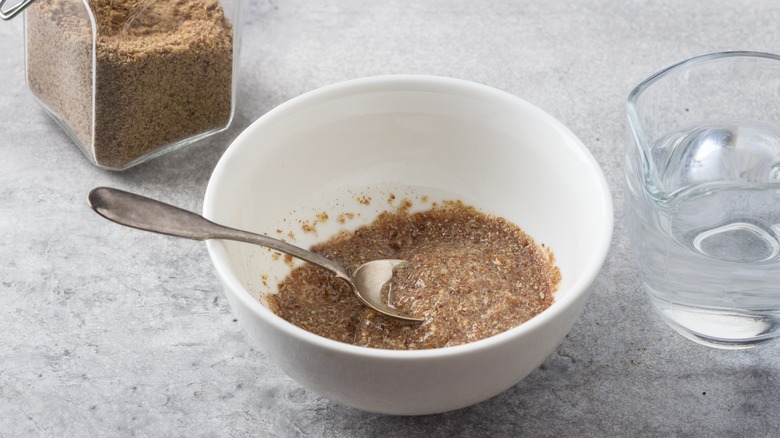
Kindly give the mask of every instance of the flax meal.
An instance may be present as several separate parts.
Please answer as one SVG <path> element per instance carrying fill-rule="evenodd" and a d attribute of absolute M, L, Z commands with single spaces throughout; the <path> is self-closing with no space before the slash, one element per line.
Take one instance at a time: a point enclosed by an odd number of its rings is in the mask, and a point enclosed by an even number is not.
<path fill-rule="evenodd" d="M 374 348 L 395 349 L 425 349 L 459 345 L 492 336 L 521 324 L 550 306 L 561 277 L 551 252 L 536 243 L 517 226 L 501 218 L 486 215 L 460 202 L 445 202 L 426 212 L 410 214 L 407 207 L 392 213 L 383 213 L 375 222 L 352 233 L 343 233 L 311 249 L 316 252 L 340 262 L 350 271 L 367 261 L 386 258 L 399 258 L 409 261 L 408 267 L 395 274 L 389 288 L 388 303 L 412 315 L 426 318 L 424 322 L 417 324 L 404 323 L 376 313 L 360 303 L 346 284 L 322 269 L 306 264 L 294 269 L 280 285 L 278 294 L 268 296 L 269 306 L 276 314 L 307 331 L 342 342 Z"/>
<path fill-rule="evenodd" d="M 56 114 L 97 165 L 114 169 L 124 169 L 141 158 L 188 138 L 227 126 L 232 113 L 232 84 L 233 30 L 218 0 L 87 0 L 95 18 L 97 38 L 94 42 L 94 79 L 93 83 L 92 32 L 82 0 L 37 0 L 27 10 L 27 76 L 30 89 L 47 108 Z M 93 84 L 94 89 L 94 132 L 92 122 Z"/>

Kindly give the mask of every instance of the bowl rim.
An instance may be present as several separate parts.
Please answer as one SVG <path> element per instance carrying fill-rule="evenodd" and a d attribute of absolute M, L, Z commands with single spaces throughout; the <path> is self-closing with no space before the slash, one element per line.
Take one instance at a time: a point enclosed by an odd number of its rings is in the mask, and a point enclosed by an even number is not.
<path fill-rule="evenodd" d="M 228 164 L 239 149 L 245 148 L 253 132 L 313 103 L 322 102 L 349 94 L 400 88 L 411 90 L 435 90 L 456 92 L 460 95 L 477 93 L 493 99 L 503 100 L 535 112 L 553 126 L 566 140 L 568 146 L 585 164 L 599 191 L 601 200 L 600 213 L 604 220 L 598 232 L 604 236 L 592 250 L 592 257 L 578 280 L 570 286 L 562 298 L 540 313 L 524 323 L 496 335 L 476 341 L 460 345 L 433 349 L 411 350 L 395 350 L 371 348 L 344 343 L 326 338 L 307 331 L 283 319 L 261 304 L 230 270 L 227 261 L 222 258 L 224 250 L 220 240 L 206 240 L 207 249 L 218 276 L 227 287 L 248 310 L 287 335 L 305 343 L 340 353 L 368 358 L 411 361 L 467 355 L 479 350 L 483 350 L 500 346 L 550 323 L 576 303 L 579 297 L 589 292 L 605 261 L 611 244 L 614 227 L 614 213 L 611 193 L 606 179 L 598 163 L 582 141 L 559 121 L 538 107 L 516 96 L 489 86 L 465 80 L 433 75 L 398 74 L 366 77 L 339 82 L 306 92 L 285 102 L 270 110 L 253 122 L 234 139 L 219 160 L 208 182 L 203 204 L 203 215 L 211 219 L 215 214 L 216 187 L 229 171 Z"/>

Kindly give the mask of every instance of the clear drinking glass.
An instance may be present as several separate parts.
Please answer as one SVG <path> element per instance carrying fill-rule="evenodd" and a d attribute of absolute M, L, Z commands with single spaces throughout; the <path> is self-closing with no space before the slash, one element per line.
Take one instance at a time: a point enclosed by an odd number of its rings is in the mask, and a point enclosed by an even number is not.
<path fill-rule="evenodd" d="M 37 0 L 25 10 L 26 72 L 28 87 L 39 102 L 62 127 L 92 163 L 104 168 L 121 170 L 223 130 L 231 123 L 235 106 L 240 28 L 240 0 Z"/>
<path fill-rule="evenodd" d="M 780 57 L 772 54 L 749 52 L 723 52 L 696 57 L 672 66 L 643 81 L 629 95 L 627 108 L 629 129 L 625 164 L 629 226 L 635 260 L 650 302 L 666 322 L 681 334 L 699 343 L 720 348 L 746 348 L 771 340 L 780 333 Z"/>

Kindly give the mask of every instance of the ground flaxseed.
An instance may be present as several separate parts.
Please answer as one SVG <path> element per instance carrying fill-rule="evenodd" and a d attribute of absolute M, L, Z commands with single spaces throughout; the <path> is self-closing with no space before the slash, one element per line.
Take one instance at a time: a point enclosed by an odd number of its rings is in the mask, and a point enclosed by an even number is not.
<path fill-rule="evenodd" d="M 407 202 L 396 213 L 383 213 L 375 222 L 352 233 L 342 233 L 324 243 L 314 246 L 312 250 L 339 262 L 350 271 L 370 260 L 400 258 L 408 261 L 408 267 L 396 273 L 390 285 L 388 302 L 406 313 L 426 318 L 421 324 L 403 323 L 367 309 L 347 286 L 328 272 L 309 264 L 298 267 L 280 284 L 278 293 L 267 297 L 271 309 L 284 319 L 310 332 L 342 342 L 375 348 L 396 349 L 425 349 L 458 345 L 488 337 L 517 326 L 549 307 L 560 279 L 560 273 L 549 250 L 539 246 L 517 226 L 503 219 L 486 215 L 459 202 L 446 202 L 426 212 L 409 214 Z"/>
<path fill-rule="evenodd" d="M 81 0 L 37 0 L 27 10 L 27 77 L 29 87 L 45 107 L 53 113 L 97 165 L 114 169 L 123 169 L 143 158 L 198 135 L 223 128 L 228 124 L 232 113 L 233 49 L 233 29 L 218 0 L 87 0 L 97 26 L 94 40 L 87 12 Z"/>

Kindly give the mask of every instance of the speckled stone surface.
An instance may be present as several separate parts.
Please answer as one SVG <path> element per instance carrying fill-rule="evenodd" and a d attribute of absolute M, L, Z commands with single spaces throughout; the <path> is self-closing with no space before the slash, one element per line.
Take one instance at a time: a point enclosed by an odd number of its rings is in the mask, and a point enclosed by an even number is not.
<path fill-rule="evenodd" d="M 397 437 L 500 436 L 768 436 L 780 434 L 780 344 L 747 351 L 718 351 L 699 346 L 674 333 L 651 312 L 630 259 L 624 220 L 622 173 L 625 97 L 635 84 L 657 70 L 696 54 L 733 49 L 780 51 L 780 4 L 774 0 L 650 1 L 577 1 L 437 0 L 380 2 L 355 0 L 323 2 L 249 0 L 244 10 L 245 26 L 238 107 L 234 125 L 229 131 L 119 174 L 93 168 L 25 89 L 22 19 L 1 23 L 0 158 L 0 437 L 33 436 L 252 436 Z M 540 368 L 507 392 L 480 404 L 447 414 L 419 417 L 382 416 L 340 406 L 298 386 L 255 349 L 233 318 L 210 264 L 204 244 L 138 232 L 103 221 L 86 207 L 85 196 L 94 185 L 110 185 L 136 191 L 199 211 L 210 173 L 227 145 L 247 125 L 278 104 L 319 86 L 362 76 L 394 73 L 428 73 L 472 80 L 513 93 L 545 109 L 573 130 L 593 152 L 611 184 L 616 208 L 616 230 L 610 254 L 583 315 L 557 351 Z"/>

